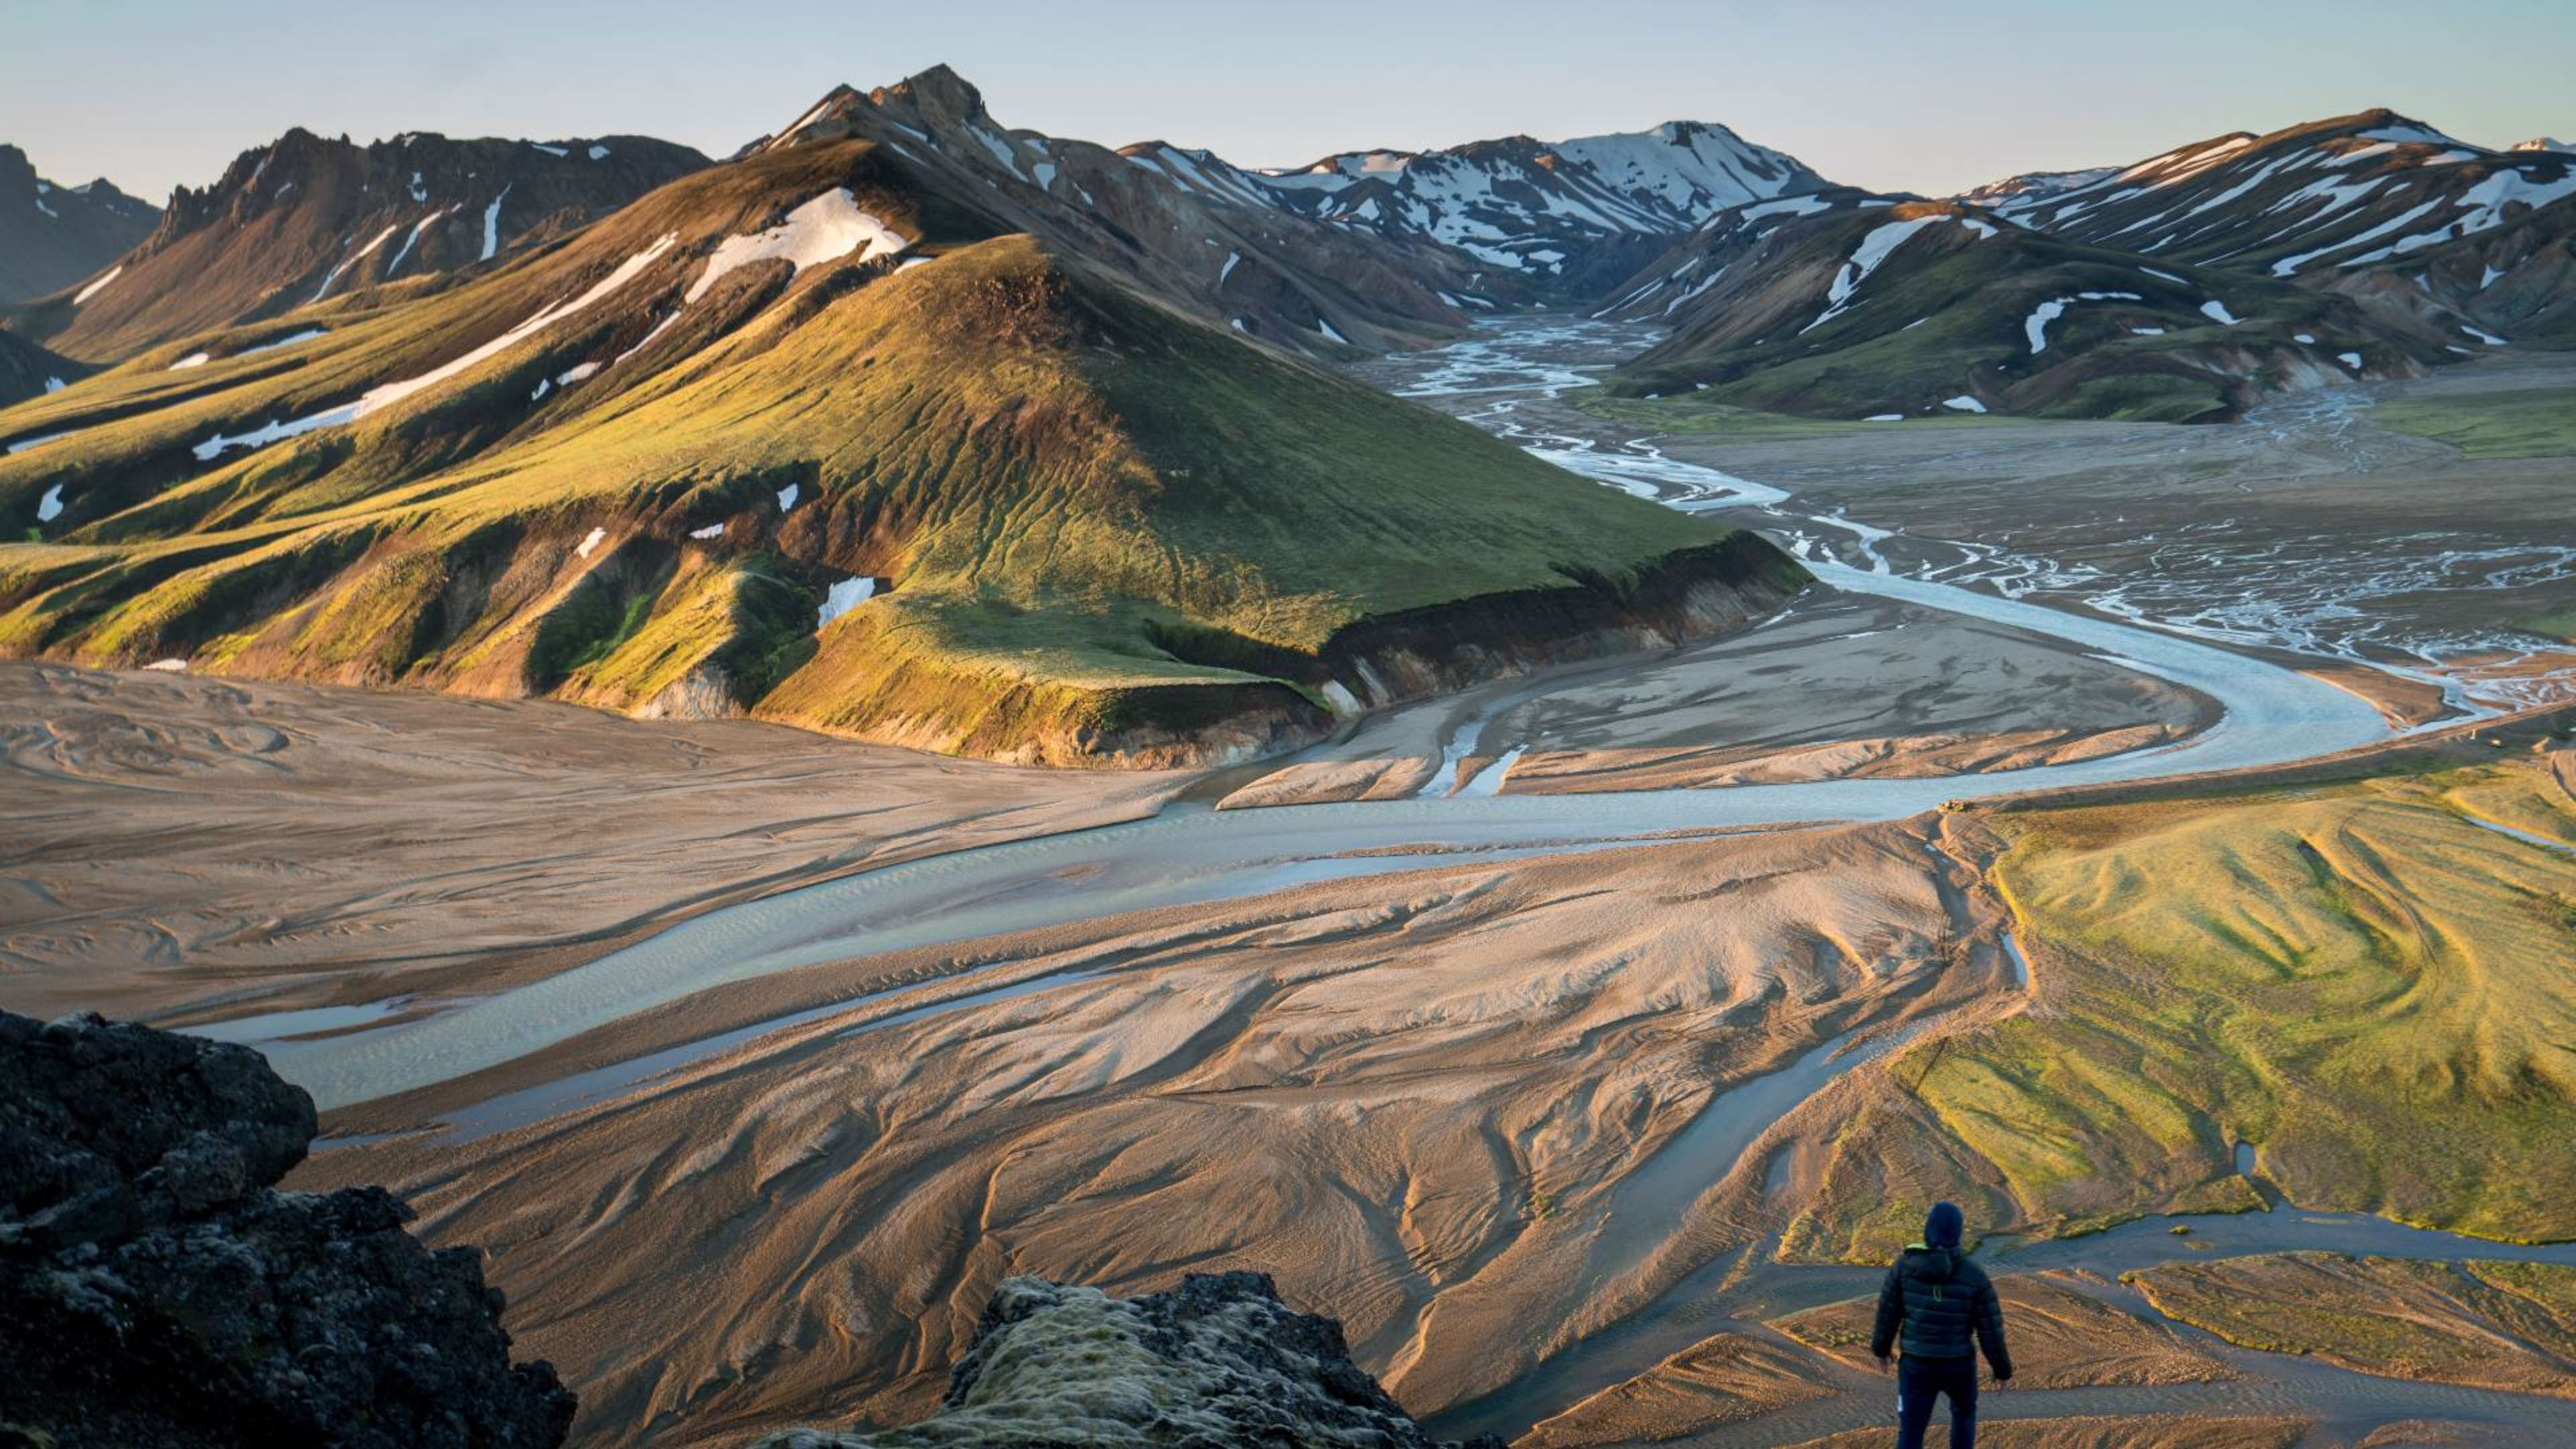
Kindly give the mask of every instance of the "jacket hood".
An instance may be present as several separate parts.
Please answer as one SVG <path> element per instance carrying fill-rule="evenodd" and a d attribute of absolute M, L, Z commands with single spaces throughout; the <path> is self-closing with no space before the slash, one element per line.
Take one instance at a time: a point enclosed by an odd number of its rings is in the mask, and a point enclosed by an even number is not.
<path fill-rule="evenodd" d="M 1907 1276 L 1935 1282 L 1948 1280 L 1956 1274 L 1960 1260 L 1951 1249 L 1917 1243 L 1906 1248 L 1899 1263 L 1901 1271 Z"/>

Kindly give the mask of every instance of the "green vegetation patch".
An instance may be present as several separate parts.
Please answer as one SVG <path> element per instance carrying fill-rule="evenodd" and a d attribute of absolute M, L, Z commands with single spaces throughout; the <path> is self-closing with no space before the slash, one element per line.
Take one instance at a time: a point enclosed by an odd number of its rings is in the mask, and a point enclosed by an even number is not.
<path fill-rule="evenodd" d="M 2517 761 L 2335 786 L 2000 814 L 1993 823 L 2007 844 L 1994 869 L 2034 964 L 2035 1007 L 2026 1015 L 1909 1053 L 1893 1065 L 1898 1090 L 1847 1127 L 1818 1203 L 1791 1232 L 1795 1251 L 1825 1257 L 1882 1255 L 1908 1226 L 1877 1209 L 1889 1196 L 1972 1198 L 1991 1220 L 2068 1233 L 2150 1212 L 2250 1209 L 2260 1204 L 2231 1161 L 2236 1143 L 2258 1145 L 2261 1171 L 2299 1206 L 2360 1211 L 2517 1242 L 2576 1238 L 2576 1002 L 2576 854 L 2487 828 L 2494 821 L 2556 841 L 2576 841 L 2576 809 L 2545 761 Z"/>
<path fill-rule="evenodd" d="M 2534 388 L 2528 389 L 2406 399 L 2381 404 L 2369 414 L 2372 420 L 2389 429 L 2451 444 L 2472 458 L 2576 457 L 2576 388 Z"/>
<path fill-rule="evenodd" d="M 2177 1264 L 2128 1274 L 2161 1311 L 2246 1348 L 2316 1356 L 2369 1374 L 2576 1398 L 2576 1266 L 2480 1260 L 2445 1262 L 2292 1252 Z"/>

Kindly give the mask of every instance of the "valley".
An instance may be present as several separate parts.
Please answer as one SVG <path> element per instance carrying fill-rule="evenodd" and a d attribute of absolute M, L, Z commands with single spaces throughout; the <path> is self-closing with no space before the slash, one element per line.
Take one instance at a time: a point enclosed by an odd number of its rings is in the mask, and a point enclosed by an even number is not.
<path fill-rule="evenodd" d="M 1867 1350 L 1876 1287 L 1935 1199 L 1958 1203 L 2005 1304 L 2022 1373 L 1983 1401 L 1989 1444 L 2350 1449 L 2564 1442 L 2576 1378 L 2576 770 L 2576 158 L 2553 142 L 2495 151 L 2377 109 L 1934 197 L 1857 188 L 1720 124 L 1344 150 L 1270 170 L 1161 138 L 1112 147 L 1006 123 L 938 64 L 873 90 L 840 84 L 743 143 L 282 134 L 160 208 L 0 166 L 0 998 L 18 1069 L 64 1101 L 0 1104 L 0 1152 L 51 1197 L 0 1194 L 0 1277 L 128 1341 L 100 1233 L 329 1206 L 380 1262 L 437 1261 L 462 1288 L 425 1307 L 564 1415 L 578 1449 L 743 1444 L 802 1424 L 927 1425 L 893 1442 L 970 1444 L 1256 1419 L 1300 1446 L 1411 1414 L 1428 1437 L 1536 1449 L 1885 1443 L 1891 1386 Z M 337 1392 L 335 1354 L 409 1393 L 410 1359 L 329 1341 L 244 1380 Z M 1188 1353 L 1231 1355 L 1182 1407 L 1119 1375 Z M 86 1058 L 193 1063 L 116 1108 Z M 260 1266 L 206 1299 L 299 1310 Z"/>
<path fill-rule="evenodd" d="M 2393 738 L 2380 709 L 2335 684 L 2116 616 L 1916 579 L 1969 551 L 1865 524 L 1867 492 L 1775 487 L 1724 442 L 1678 431 L 1639 444 L 1561 396 L 1597 367 L 1567 326 L 1538 321 L 1420 359 L 1405 383 L 1560 460 L 1687 506 L 1726 508 L 1799 552 L 1834 590 L 1739 638 L 1550 674 L 1369 720 L 1323 757 L 1228 776 L 1136 823 L 947 853 L 733 906 L 483 999 L 429 1003 L 406 1025 L 268 1043 L 284 1070 L 344 1105 L 305 1181 L 393 1181 L 436 1235 L 488 1244 L 520 1329 L 583 1389 L 588 1442 L 721 1442 L 828 1394 L 879 1420 L 915 1415 L 1004 1265 L 1126 1288 L 1201 1261 L 1255 1262 L 1346 1323 L 1362 1360 L 1444 1428 L 1538 1429 L 1541 1443 L 1616 1443 L 1650 1402 L 1655 1435 L 1693 1443 L 1784 1443 L 1870 1422 L 1873 1382 L 1780 1325 L 1870 1286 L 1882 1229 L 1850 1206 L 1904 1200 L 1887 1175 L 1931 1170 L 1896 1145 L 1942 1140 L 1922 1107 L 2066 1004 L 2074 926 L 2014 917 L 2049 899 L 1998 862 L 2028 808 L 1927 814 L 1944 801 L 2293 762 Z M 2467 1425 L 2538 1422 L 2526 1399 L 2280 1360 L 2167 1319 L 2111 1275 L 2242 1251 L 2359 1250 L 2420 1260 L 2558 1256 L 2314 1211 L 2371 1205 L 2298 1181 L 2300 1210 L 2277 1207 L 2276 1166 L 2243 1178 L 2221 1144 L 2197 1177 L 2139 1176 L 2143 1231 L 2064 1237 L 2105 1207 L 2049 1208 L 2002 1158 L 1982 1215 L 2022 1237 L 1993 1250 L 2008 1287 L 2140 1343 L 2156 1371 L 2001 1395 L 1995 1413 L 2103 1423 L 2147 1406 L 2199 1432 L 2295 1434 L 2399 1411 Z M 1871 647 L 1859 670 L 1977 658 L 1908 728 L 2007 738 L 2005 710 L 2091 696 L 2101 729 L 2167 731 L 2131 748 L 1945 759 L 1917 746 L 1855 769 L 1890 734 L 1874 710 L 1808 721 L 1840 765 L 1762 738 L 1788 699 L 1711 709 L 1696 696 L 1759 688 L 1740 666 L 1770 658 L 1827 681 L 1837 652 Z M 1513 779 L 1552 740 L 1669 717 L 1692 734 L 1651 734 L 1657 750 L 1747 750 L 1780 784 L 1559 793 Z M 1292 806 L 1299 774 L 1402 761 L 1385 797 Z M 2487 813 L 2543 833 L 2565 787 L 2503 778 L 2471 788 Z M 2018 426 L 1982 421 L 1925 431 L 1945 451 Z M 1437 751 L 1462 785 L 1423 799 Z M 2498 840 L 2547 878 L 2548 851 Z"/>

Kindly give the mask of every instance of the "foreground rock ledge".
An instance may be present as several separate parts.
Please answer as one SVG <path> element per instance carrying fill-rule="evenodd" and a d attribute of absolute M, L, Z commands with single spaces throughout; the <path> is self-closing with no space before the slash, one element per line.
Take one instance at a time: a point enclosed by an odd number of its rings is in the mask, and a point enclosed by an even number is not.
<path fill-rule="evenodd" d="M 872 1432 L 791 1431 L 762 1440 L 757 1449 L 1093 1449 L 1150 1445 L 1162 1449 L 1235 1449 L 1239 1446 L 1319 1449 L 1441 1449 L 1350 1357 L 1337 1320 L 1290 1311 L 1264 1273 L 1189 1274 L 1173 1291 L 1131 1299 L 1027 1277 L 1004 1280 L 986 1310 L 969 1351 L 954 1367 L 943 1410 L 916 1426 Z M 1503 1449 L 1490 1436 L 1463 1449 Z"/>
<path fill-rule="evenodd" d="M 289 1449 L 309 1445 L 363 1449 L 551 1449 L 566 1438 L 575 1402 L 546 1363 L 511 1364 L 498 1291 L 486 1287 L 475 1249 L 429 1250 L 403 1229 L 410 1210 L 379 1187 L 318 1194 L 276 1192 L 272 1186 L 304 1157 L 316 1126 L 311 1098 L 278 1078 L 256 1051 L 82 1015 L 46 1024 L 0 1011 L 0 1445 L 76 1449 Z"/>

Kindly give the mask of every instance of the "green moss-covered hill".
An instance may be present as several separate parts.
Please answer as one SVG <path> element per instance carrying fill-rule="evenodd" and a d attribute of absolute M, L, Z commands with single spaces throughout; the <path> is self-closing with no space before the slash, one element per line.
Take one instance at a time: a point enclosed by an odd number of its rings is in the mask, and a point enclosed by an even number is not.
<path fill-rule="evenodd" d="M 926 748 L 1053 762 L 1195 763 L 1312 739 L 1341 710 L 1565 657 L 1723 628 L 1795 591 L 1804 574 L 1762 541 L 1585 483 L 1456 423 L 1195 321 L 933 189 L 899 154 L 854 140 L 773 150 L 677 180 L 565 242 L 462 286 L 380 287 L 253 327 L 174 342 L 0 417 L 1 514 L 25 541 L 0 547 L 0 651 L 100 662 L 564 698 L 644 713 L 736 710 Z M 703 283 L 712 256 L 818 209 L 883 231 L 832 256 L 757 259 Z"/>

